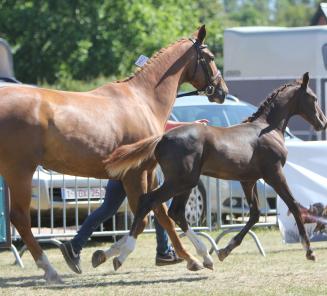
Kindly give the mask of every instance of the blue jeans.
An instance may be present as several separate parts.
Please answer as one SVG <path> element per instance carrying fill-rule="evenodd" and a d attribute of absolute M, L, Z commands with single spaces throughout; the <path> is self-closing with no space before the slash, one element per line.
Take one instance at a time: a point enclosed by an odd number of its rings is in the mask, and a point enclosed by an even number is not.
<path fill-rule="evenodd" d="M 100 225 L 102 223 L 113 216 L 117 211 L 123 202 L 126 196 L 126 194 L 121 181 L 113 180 L 109 180 L 107 184 L 105 197 L 101 206 L 94 211 L 88 216 L 75 236 L 71 241 L 73 248 L 75 252 L 80 253 L 80 252 L 92 234 Z M 170 249 L 168 242 L 168 237 L 167 233 L 161 226 L 155 217 L 154 222 L 156 231 L 157 249 L 157 254 L 161 254 L 163 255 L 168 253 Z"/>

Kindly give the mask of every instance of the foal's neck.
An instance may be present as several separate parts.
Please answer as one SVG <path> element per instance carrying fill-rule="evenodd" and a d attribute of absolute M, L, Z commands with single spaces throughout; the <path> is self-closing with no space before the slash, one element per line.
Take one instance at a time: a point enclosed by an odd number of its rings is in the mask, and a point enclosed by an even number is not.
<path fill-rule="evenodd" d="M 286 128 L 288 124 L 290 118 L 295 114 L 294 109 L 294 101 L 295 103 L 294 97 L 295 87 L 286 87 L 283 91 L 279 92 L 273 100 L 269 103 L 268 111 L 263 114 L 258 118 L 260 118 L 266 121 L 268 125 L 270 130 L 276 129 L 280 131 L 284 134 Z"/>

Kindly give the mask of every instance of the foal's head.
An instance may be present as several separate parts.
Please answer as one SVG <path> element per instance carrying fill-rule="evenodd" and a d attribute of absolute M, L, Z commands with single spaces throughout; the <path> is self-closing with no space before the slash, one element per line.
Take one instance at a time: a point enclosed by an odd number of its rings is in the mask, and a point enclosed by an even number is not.
<path fill-rule="evenodd" d="M 228 89 L 223 78 L 214 61 L 214 56 L 204 43 L 204 39 L 206 35 L 205 25 L 202 25 L 199 30 L 194 33 L 194 39 L 190 39 L 193 43 L 193 47 L 194 53 L 196 58 L 194 64 L 189 69 L 188 77 L 190 77 L 189 82 L 197 89 L 204 92 L 204 93 L 208 98 L 211 102 L 223 103 L 226 95 L 228 93 Z"/>
<path fill-rule="evenodd" d="M 318 103 L 317 97 L 308 85 L 309 79 L 309 75 L 307 71 L 303 76 L 302 81 L 298 90 L 297 91 L 297 98 L 296 103 L 297 101 L 295 113 L 301 116 L 308 122 L 318 131 L 325 129 L 327 126 L 327 118 L 323 113 Z"/>

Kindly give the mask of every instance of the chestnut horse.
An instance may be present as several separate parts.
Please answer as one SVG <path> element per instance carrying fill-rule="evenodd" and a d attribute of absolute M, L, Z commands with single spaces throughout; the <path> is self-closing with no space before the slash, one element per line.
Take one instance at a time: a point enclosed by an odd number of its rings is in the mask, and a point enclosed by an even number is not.
<path fill-rule="evenodd" d="M 112 153 L 106 161 L 106 168 L 111 175 L 120 176 L 146 159 L 156 159 L 161 167 L 165 178 L 164 185 L 150 193 L 143 194 L 127 241 L 131 250 L 135 243 L 140 222 L 148 212 L 167 200 L 170 196 L 174 197 L 168 213 L 171 218 L 177 223 L 190 239 L 197 249 L 197 253 L 203 257 L 205 263 L 211 260 L 205 245 L 199 239 L 187 224 L 185 217 L 185 206 L 191 190 L 198 182 L 200 174 L 223 179 L 231 179 L 240 181 L 250 208 L 250 218 L 241 232 L 234 237 L 224 249 L 219 250 L 218 257 L 222 262 L 236 246 L 240 245 L 245 235 L 258 220 L 260 215 L 258 201 L 258 196 L 255 184 L 258 179 L 262 178 L 273 187 L 286 204 L 295 218 L 303 244 L 306 250 L 306 258 L 313 261 L 315 258 L 306 233 L 300 211 L 291 193 L 282 170 L 287 156 L 287 150 L 284 144 L 284 132 L 290 118 L 296 114 L 300 115 L 317 130 L 326 129 L 327 119 L 318 105 L 316 96 L 308 86 L 309 76 L 305 72 L 301 82 L 297 81 L 283 86 L 274 91 L 270 97 L 264 101 L 256 112 L 241 124 L 226 128 L 195 125 L 176 128 L 162 136 L 154 136 L 130 145 L 122 146 Z"/>
<path fill-rule="evenodd" d="M 45 254 L 31 232 L 29 208 L 31 199 L 31 183 L 34 172 L 38 165 L 65 174 L 102 178 L 108 178 L 102 160 L 120 145 L 132 143 L 144 138 L 162 133 L 175 99 L 178 87 L 185 82 L 189 82 L 197 89 L 205 92 L 210 101 L 222 103 L 228 90 L 214 62 L 214 56 L 203 43 L 206 34 L 205 25 L 194 33 L 193 39 L 182 39 L 155 54 L 140 71 L 125 80 L 110 83 L 88 92 L 67 92 L 27 86 L 9 86 L 0 89 L 0 137 L 2 141 L 0 147 L 0 173 L 5 179 L 10 189 L 11 206 L 10 218 L 33 257 L 38 267 L 44 269 L 46 282 L 62 282 L 61 278 L 49 262 Z M 131 210 L 136 212 L 139 196 L 153 186 L 153 168 L 131 170 L 122 180 L 127 193 Z M 156 212 L 159 221 L 167 230 L 179 256 L 186 259 L 190 265 L 197 260 L 185 251 L 174 229 L 174 225 L 167 215 L 165 207 L 161 206 Z"/>

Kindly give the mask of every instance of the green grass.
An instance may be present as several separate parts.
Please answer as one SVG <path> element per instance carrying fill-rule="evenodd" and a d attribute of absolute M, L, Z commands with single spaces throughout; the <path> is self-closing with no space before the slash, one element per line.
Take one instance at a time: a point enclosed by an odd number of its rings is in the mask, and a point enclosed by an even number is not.
<path fill-rule="evenodd" d="M 125 295 L 133 296 L 138 295 L 246 295 L 327 295 L 327 252 L 326 243 L 317 243 L 313 245 L 318 259 L 315 263 L 305 260 L 305 253 L 300 244 L 288 245 L 283 244 L 278 230 L 260 230 L 256 232 L 267 254 L 266 258 L 260 255 L 252 239 L 248 235 L 240 247 L 235 250 L 223 263 L 219 262 L 218 257 L 214 257 L 215 271 L 203 270 L 196 272 L 189 272 L 184 262 L 177 265 L 162 267 L 154 266 L 155 248 L 155 236 L 150 234 L 140 236 L 135 251 L 118 271 L 114 273 L 111 260 L 95 269 L 91 267 L 90 261 L 92 254 L 96 249 L 109 247 L 110 243 L 90 243 L 84 250 L 82 254 L 82 260 L 83 275 L 77 275 L 70 272 L 57 248 L 48 248 L 46 252 L 50 260 L 63 277 L 65 284 L 60 286 L 46 286 L 42 277 L 42 271 L 37 269 L 32 258 L 28 252 L 22 257 L 26 268 L 22 269 L 12 264 L 14 258 L 10 251 L 0 252 L 0 277 L 1 295 Z M 188 250 L 195 254 L 194 249 L 186 238 L 182 238 Z M 224 246 L 232 236 L 228 235 L 221 242 L 219 247 Z"/>

